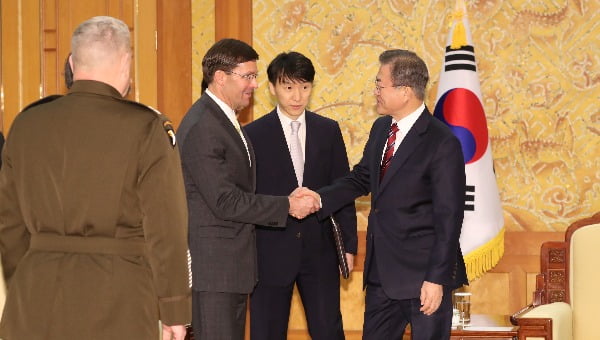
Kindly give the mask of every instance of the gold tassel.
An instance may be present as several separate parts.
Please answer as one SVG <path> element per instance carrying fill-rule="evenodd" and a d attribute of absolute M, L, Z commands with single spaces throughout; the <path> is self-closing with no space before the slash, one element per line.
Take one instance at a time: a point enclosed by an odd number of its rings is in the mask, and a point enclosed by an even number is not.
<path fill-rule="evenodd" d="M 503 227 L 498 234 L 493 239 L 466 255 L 464 257 L 468 279 L 470 282 L 482 276 L 486 272 L 494 267 L 502 257 L 504 253 L 504 234 L 505 230 Z"/>

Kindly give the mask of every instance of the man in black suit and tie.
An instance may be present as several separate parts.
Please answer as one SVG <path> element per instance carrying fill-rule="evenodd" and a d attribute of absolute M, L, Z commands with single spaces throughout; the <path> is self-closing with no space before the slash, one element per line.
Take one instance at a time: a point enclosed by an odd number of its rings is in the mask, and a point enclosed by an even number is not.
<path fill-rule="evenodd" d="M 177 134 L 180 147 L 189 214 L 189 246 L 192 262 L 192 325 L 196 339 L 217 340 L 243 339 L 247 298 L 257 281 L 255 230 L 254 224 L 282 227 L 286 225 L 288 213 L 300 219 L 318 209 L 318 202 L 285 195 L 275 196 L 255 194 L 255 170 L 256 162 L 252 146 L 247 136 L 241 131 L 235 113 L 248 105 L 257 85 L 257 63 L 258 55 L 254 49 L 242 41 L 231 39 L 223 39 L 214 44 L 207 52 L 203 59 L 203 84 L 207 89 L 184 117 Z"/>
<path fill-rule="evenodd" d="M 374 122 L 361 160 L 346 177 L 319 191 L 322 201 L 322 218 L 359 196 L 371 194 L 371 208 L 367 233 L 367 252 L 365 261 L 364 284 L 366 288 L 366 305 L 363 335 L 364 340 L 402 339 L 407 323 L 411 324 L 412 340 L 431 340 L 450 339 L 452 311 L 451 290 L 468 283 L 459 242 L 464 210 L 465 181 L 464 160 L 459 142 L 447 126 L 433 117 L 424 105 L 425 90 L 429 77 L 425 62 L 413 52 L 402 50 L 390 50 L 381 54 L 379 60 L 381 65 L 376 80 L 374 93 L 377 100 L 377 112 L 383 116 Z"/>
<path fill-rule="evenodd" d="M 313 340 L 329 340 L 344 339 L 342 320 L 340 308 L 338 261 L 330 221 L 318 221 L 316 214 L 300 220 L 289 216 L 286 222 L 286 228 L 257 227 L 257 244 L 259 281 L 251 297 L 251 339 L 256 340 L 286 340 L 293 287 L 297 285 L 303 305 L 310 335 Z M 278 102 L 276 109 L 245 127 L 255 151 L 257 175 L 257 193 L 269 195 L 285 195 L 300 186 L 318 189 L 349 173 L 347 154 L 339 126 L 335 121 L 306 110 L 312 90 L 315 71 L 310 59 L 297 52 L 280 53 L 268 66 L 269 90 Z M 356 225 L 356 212 L 352 201 L 335 214 L 342 228 L 348 263 L 352 265 L 357 246 Z"/>

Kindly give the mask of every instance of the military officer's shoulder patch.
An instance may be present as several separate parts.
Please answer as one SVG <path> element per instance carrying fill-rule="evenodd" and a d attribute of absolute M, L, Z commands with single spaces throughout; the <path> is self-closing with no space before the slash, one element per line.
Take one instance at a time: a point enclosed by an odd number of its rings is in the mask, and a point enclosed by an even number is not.
<path fill-rule="evenodd" d="M 172 123 L 167 116 L 163 115 L 162 113 L 155 109 L 151 107 L 150 108 L 156 112 L 164 129 L 168 136 L 172 147 L 176 147 L 176 136 Z"/>
<path fill-rule="evenodd" d="M 163 127 L 169 139 L 170 144 L 174 147 L 176 146 L 176 135 L 171 122 L 168 117 L 156 109 L 150 106 L 138 102 L 127 100 L 123 100 L 126 102 L 137 106 L 142 107 L 153 112 L 157 116 Z"/>
<path fill-rule="evenodd" d="M 47 103 L 55 100 L 61 97 L 63 97 L 63 95 L 59 95 L 58 94 L 54 95 L 51 95 L 40 99 L 26 106 L 22 111 L 22 112 L 27 110 L 33 107 Z"/>

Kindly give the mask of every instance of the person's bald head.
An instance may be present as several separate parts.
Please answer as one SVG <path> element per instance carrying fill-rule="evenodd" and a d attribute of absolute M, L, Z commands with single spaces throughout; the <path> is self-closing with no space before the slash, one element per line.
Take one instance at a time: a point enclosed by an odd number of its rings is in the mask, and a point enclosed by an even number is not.
<path fill-rule="evenodd" d="M 73 77 L 75 81 L 84 79 L 102 81 L 114 87 L 125 96 L 129 85 L 129 78 L 131 51 L 129 27 L 122 21 L 108 16 L 96 16 L 82 23 L 74 31 L 71 42 L 71 63 L 73 71 Z"/>

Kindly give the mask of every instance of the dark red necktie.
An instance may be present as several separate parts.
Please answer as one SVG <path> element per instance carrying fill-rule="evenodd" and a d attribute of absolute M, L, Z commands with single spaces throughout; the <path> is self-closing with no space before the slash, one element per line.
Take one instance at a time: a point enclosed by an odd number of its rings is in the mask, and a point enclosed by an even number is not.
<path fill-rule="evenodd" d="M 390 128 L 388 135 L 386 146 L 380 169 L 380 181 L 382 180 L 394 154 L 394 145 L 396 138 L 396 134 L 398 131 L 397 123 L 393 123 Z"/>

